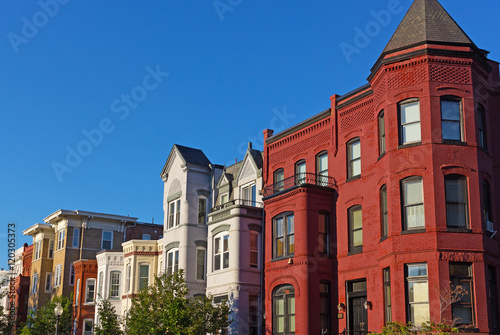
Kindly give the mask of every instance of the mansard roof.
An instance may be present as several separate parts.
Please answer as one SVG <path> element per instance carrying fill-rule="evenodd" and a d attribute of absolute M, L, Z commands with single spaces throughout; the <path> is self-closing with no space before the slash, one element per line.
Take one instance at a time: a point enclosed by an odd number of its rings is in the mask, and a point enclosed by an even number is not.
<path fill-rule="evenodd" d="M 474 45 L 474 43 L 441 5 L 437 0 L 415 0 L 385 48 L 383 54 L 402 49 L 415 45 L 427 42 L 439 42 L 449 44 L 469 44 Z"/>

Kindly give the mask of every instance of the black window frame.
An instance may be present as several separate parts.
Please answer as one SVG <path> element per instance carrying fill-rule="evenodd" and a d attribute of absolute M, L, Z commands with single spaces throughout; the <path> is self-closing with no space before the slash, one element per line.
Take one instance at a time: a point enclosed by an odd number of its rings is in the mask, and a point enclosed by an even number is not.
<path fill-rule="evenodd" d="M 293 314 L 289 313 L 288 306 L 290 298 L 296 299 L 295 294 L 295 290 L 292 284 L 285 284 L 276 287 L 273 291 L 272 298 L 272 302 L 273 316 L 272 320 L 273 324 L 273 334 L 278 335 L 291 335 L 295 334 L 295 331 L 289 331 L 288 322 L 290 317 L 293 316 L 294 320 L 295 328 L 296 330 L 296 307 Z M 283 315 L 284 319 L 284 332 L 278 332 L 277 327 L 277 299 L 283 299 L 284 301 L 283 309 L 284 313 Z M 294 301 L 294 306 L 296 306 L 296 301 Z M 283 293 L 279 292 L 283 290 Z M 285 291 L 289 290 L 289 292 Z"/>
<path fill-rule="evenodd" d="M 465 142 L 464 135 L 465 137 L 464 130 L 463 105 L 463 99 L 459 97 L 455 96 L 441 96 L 440 99 L 441 123 L 442 142 L 452 144 L 458 143 Z M 445 119 L 443 115 L 443 102 L 451 102 L 458 103 L 458 107 L 459 119 L 458 121 L 451 119 Z M 459 139 L 448 138 L 444 138 L 444 127 L 445 123 L 453 123 L 458 123 L 459 129 Z"/>
<path fill-rule="evenodd" d="M 273 221 L 273 260 L 277 260 L 290 258 L 294 258 L 295 246 L 295 238 L 294 234 L 295 228 L 294 212 L 288 211 L 289 212 L 284 212 L 274 217 L 272 223 Z M 283 236 L 278 236 L 277 226 L 277 222 L 279 219 L 283 219 Z M 277 251 L 278 250 L 277 245 L 278 240 L 282 238 L 283 240 L 283 255 L 278 256 Z M 293 218 L 293 228 L 291 233 L 289 233 L 289 222 L 288 218 Z M 293 252 L 290 252 L 290 237 L 294 238 L 293 239 Z"/>
<path fill-rule="evenodd" d="M 318 254 L 321 256 L 328 256 L 330 253 L 330 216 L 329 212 L 325 211 L 319 211 L 318 214 Z M 321 230 L 322 225 L 324 229 L 323 233 Z M 321 217 L 325 217 L 323 221 L 321 221 Z M 323 248 L 321 247 L 323 244 Z"/>
<path fill-rule="evenodd" d="M 392 321 L 392 301 L 391 280 L 390 267 L 385 267 L 382 272 L 384 291 L 384 319 L 385 325 Z"/>
<path fill-rule="evenodd" d="M 499 329 L 499 308 L 498 284 L 497 283 L 497 272 L 495 266 L 488 265 L 488 289 L 489 307 L 491 327 L 494 329 Z"/>
<path fill-rule="evenodd" d="M 472 263 L 462 262 L 449 262 L 450 281 L 452 289 L 459 285 L 467 291 L 467 294 L 464 295 L 460 301 L 455 302 L 451 305 L 452 319 L 456 322 L 460 321 L 454 317 L 454 310 L 458 307 L 468 307 L 470 310 L 472 323 L 457 323 L 458 326 L 473 326 L 476 324 L 476 320 L 474 298 L 474 291 L 473 270 Z M 460 274 L 452 275 L 452 266 L 460 266 L 467 267 L 467 275 Z M 465 282 L 468 282 L 469 290 L 463 287 Z M 465 302 L 461 300 L 466 299 L 470 300 L 470 302 Z"/>
<path fill-rule="evenodd" d="M 478 117 L 477 132 L 478 130 L 478 146 L 483 149 L 483 150 L 488 151 L 488 135 L 486 117 L 486 112 L 485 108 L 481 105 L 478 105 L 477 111 Z"/>
<path fill-rule="evenodd" d="M 454 229 L 470 229 L 469 211 L 468 204 L 469 204 L 468 195 L 468 182 L 467 177 L 459 174 L 450 174 L 444 176 L 445 188 L 446 215 L 447 221 L 447 228 Z M 463 184 L 461 185 L 463 194 L 462 195 L 466 202 L 450 201 L 449 198 L 450 195 L 447 191 L 448 187 L 447 182 L 455 182 L 461 181 Z M 464 217 L 463 218 L 465 225 L 463 226 L 450 222 L 450 217 L 448 207 L 451 206 L 463 206 Z M 453 208 L 451 211 L 456 212 Z"/>
<path fill-rule="evenodd" d="M 348 236 L 349 234 L 348 242 L 349 254 L 361 253 L 363 250 L 363 217 L 362 206 L 359 204 L 352 206 L 348 209 Z M 358 211 L 361 213 L 361 228 L 354 229 L 354 212 Z M 354 245 L 354 233 L 361 230 L 361 245 Z"/>
<path fill-rule="evenodd" d="M 487 221 L 493 222 L 492 208 L 491 195 L 491 188 L 490 184 L 487 180 L 483 180 L 482 183 L 482 199 L 483 215 L 486 226 Z"/>
<path fill-rule="evenodd" d="M 284 169 L 282 168 L 277 168 L 273 173 L 273 182 L 275 191 L 283 191 L 284 189 Z M 281 180 L 278 180 L 278 176 L 281 175 Z"/>
<path fill-rule="evenodd" d="M 307 167 L 305 159 L 301 159 L 294 164 L 295 174 L 295 184 L 298 185 L 305 183 L 306 179 L 306 171 L 302 172 L 300 172 L 300 168 L 299 167 L 303 165 L 305 171 Z"/>
<path fill-rule="evenodd" d="M 319 285 L 320 311 L 320 325 L 322 334 L 325 329 L 329 334 L 332 330 L 332 317 L 331 319 L 332 311 L 332 302 L 331 289 L 331 285 L 330 281 L 325 280 L 321 280 Z M 323 327 L 326 326 L 326 329 Z"/>

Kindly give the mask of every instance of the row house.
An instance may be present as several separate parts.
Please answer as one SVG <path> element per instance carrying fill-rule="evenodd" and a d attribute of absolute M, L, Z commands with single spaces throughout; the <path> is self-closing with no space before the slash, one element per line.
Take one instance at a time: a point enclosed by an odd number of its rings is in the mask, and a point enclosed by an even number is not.
<path fill-rule="evenodd" d="M 263 308 L 261 286 L 263 265 L 262 238 L 263 203 L 260 191 L 262 183 L 262 167 L 263 161 L 261 151 L 253 149 L 250 143 L 244 159 L 231 166 L 225 168 L 217 185 L 218 195 L 216 206 L 211 209 L 208 215 L 208 258 L 206 270 L 200 266 L 197 273 L 207 277 L 207 294 L 211 295 L 216 303 L 223 300 L 229 301 L 231 309 L 230 317 L 233 321 L 228 330 L 228 334 L 261 334 Z"/>
<path fill-rule="evenodd" d="M 499 311 L 498 278 L 500 274 L 500 244 L 496 233 L 500 184 L 500 137 L 500 80 L 498 63 L 487 59 L 488 52 L 478 48 L 436 0 L 415 0 L 371 71 L 367 84 L 342 96 L 332 95 L 330 108 L 278 134 L 269 129 L 264 132 L 264 200 L 266 217 L 265 232 L 265 279 L 266 329 L 273 334 L 318 334 L 343 331 L 359 334 L 379 330 L 390 321 L 411 322 L 417 325 L 427 322 L 452 322 L 466 332 L 495 333 L 499 331 Z M 467 293 L 448 308 L 443 308 L 439 295 L 449 288 L 461 286 Z"/>

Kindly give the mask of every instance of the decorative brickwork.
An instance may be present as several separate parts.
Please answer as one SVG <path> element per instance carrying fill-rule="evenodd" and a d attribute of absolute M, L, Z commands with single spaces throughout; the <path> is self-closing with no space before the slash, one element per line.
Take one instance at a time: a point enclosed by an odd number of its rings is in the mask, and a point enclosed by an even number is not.
<path fill-rule="evenodd" d="M 430 79 L 433 81 L 445 82 L 450 83 L 467 84 L 471 84 L 471 74 L 470 68 L 461 67 L 453 66 L 447 66 L 430 64 Z"/>

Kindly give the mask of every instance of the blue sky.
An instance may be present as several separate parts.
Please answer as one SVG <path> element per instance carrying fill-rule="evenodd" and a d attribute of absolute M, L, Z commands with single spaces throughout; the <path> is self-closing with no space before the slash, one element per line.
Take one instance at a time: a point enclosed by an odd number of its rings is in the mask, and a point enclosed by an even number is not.
<path fill-rule="evenodd" d="M 410 0 L 365 0 L 351 1 L 329 0 L 302 1 L 294 0 L 106 0 L 43 0 L 38 1 L 1 1 L 0 6 L 0 87 L 1 97 L 0 132 L 0 267 L 5 267 L 7 260 L 7 223 L 16 223 L 18 247 L 31 240 L 21 232 L 58 209 L 77 209 L 133 216 L 142 221 L 163 223 L 161 170 L 174 143 L 201 148 L 213 163 L 229 165 L 243 158 L 246 143 L 251 140 L 256 148 L 262 148 L 262 130 L 269 127 L 279 131 L 329 107 L 329 97 L 334 94 L 341 95 L 366 83 L 370 70 L 411 4 Z M 490 59 L 500 60 L 499 25 L 500 1 L 440 0 L 443 5 L 479 47 L 491 51 Z M 364 31 L 370 23 L 374 30 L 357 52 L 346 57 L 340 45 L 355 45 L 356 28 Z M 372 13 L 389 13 L 378 24 Z"/>

